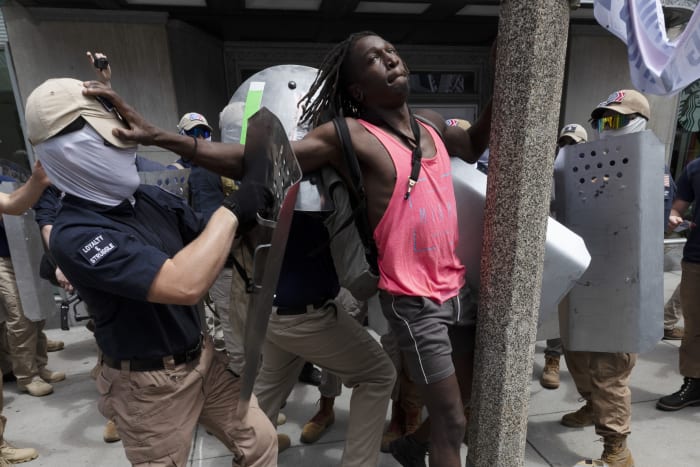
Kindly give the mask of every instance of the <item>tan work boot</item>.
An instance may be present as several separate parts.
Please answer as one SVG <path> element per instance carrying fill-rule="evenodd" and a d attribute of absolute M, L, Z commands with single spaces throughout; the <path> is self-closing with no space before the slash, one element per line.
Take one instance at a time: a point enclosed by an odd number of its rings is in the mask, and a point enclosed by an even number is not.
<path fill-rule="evenodd" d="M 17 385 L 20 390 L 24 392 L 28 392 L 31 396 L 39 397 L 47 395 L 53 392 L 53 387 L 38 376 L 36 376 L 26 383 L 20 383 L 19 380 Z"/>
<path fill-rule="evenodd" d="M 278 453 L 280 453 L 287 449 L 291 446 L 291 441 L 288 435 L 279 433 L 277 434 L 278 444 Z"/>
<path fill-rule="evenodd" d="M 39 369 L 39 375 L 45 382 L 50 383 L 54 383 L 59 382 L 65 380 L 66 376 L 65 373 L 52 371 L 45 367 Z"/>
<path fill-rule="evenodd" d="M 540 380 L 541 386 L 548 389 L 557 389 L 560 384 L 560 368 L 559 370 L 560 362 L 560 356 L 551 356 L 545 355 L 545 365 Z"/>
<path fill-rule="evenodd" d="M 404 412 L 399 402 L 395 401 L 392 404 L 392 413 L 389 425 L 384 433 L 383 432 L 380 448 L 381 452 L 390 453 L 389 444 L 393 441 L 404 435 Z"/>
<path fill-rule="evenodd" d="M 38 452 L 33 448 L 18 448 L 13 446 L 5 441 L 0 444 L 0 460 L 10 464 L 23 463 L 34 459 L 38 457 Z"/>
<path fill-rule="evenodd" d="M 576 411 L 571 413 L 565 414 L 562 418 L 560 423 L 565 426 L 575 428 L 580 428 L 593 425 L 594 423 L 594 415 L 591 401 L 586 401 L 585 405 Z"/>
<path fill-rule="evenodd" d="M 116 423 L 112 420 L 108 420 L 105 426 L 103 433 L 103 438 L 104 442 L 108 443 L 112 443 L 117 442 L 121 440 L 120 436 L 117 430 Z"/>
<path fill-rule="evenodd" d="M 58 351 L 63 350 L 65 346 L 63 341 L 47 339 L 47 352 L 54 352 Z"/>
<path fill-rule="evenodd" d="M 321 395 L 319 411 L 304 425 L 300 439 L 300 441 L 304 443 L 315 443 L 322 435 L 334 422 L 334 413 L 333 408 L 334 398 L 328 398 Z"/>
<path fill-rule="evenodd" d="M 621 435 L 609 436 L 604 437 L 604 449 L 601 460 L 605 462 L 608 467 L 634 467 L 634 461 L 631 453 L 626 443 L 626 437 Z"/>

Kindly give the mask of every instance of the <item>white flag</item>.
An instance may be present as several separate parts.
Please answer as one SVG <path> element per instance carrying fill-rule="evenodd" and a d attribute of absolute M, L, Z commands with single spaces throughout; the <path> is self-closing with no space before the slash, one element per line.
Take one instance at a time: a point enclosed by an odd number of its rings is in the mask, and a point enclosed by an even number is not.
<path fill-rule="evenodd" d="M 627 44 L 631 78 L 634 85 L 639 91 L 660 95 L 670 95 L 678 92 L 691 83 L 700 79 L 700 14 L 696 8 L 683 33 L 673 41 L 669 41 L 665 31 L 665 25 L 660 0 L 594 0 L 594 15 L 599 24 L 615 35 Z"/>

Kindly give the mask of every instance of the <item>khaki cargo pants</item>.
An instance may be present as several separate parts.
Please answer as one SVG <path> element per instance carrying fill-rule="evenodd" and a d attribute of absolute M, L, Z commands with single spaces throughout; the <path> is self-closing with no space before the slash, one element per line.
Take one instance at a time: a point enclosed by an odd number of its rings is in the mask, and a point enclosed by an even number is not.
<path fill-rule="evenodd" d="M 601 436 L 618 435 L 626 435 L 630 434 L 631 411 L 631 392 L 629 388 L 629 379 L 638 355 L 634 353 L 614 353 L 573 351 L 565 350 L 564 353 L 568 369 L 573 378 L 579 393 L 587 401 L 592 403 L 596 433 Z"/>
<path fill-rule="evenodd" d="M 263 362 L 254 389 L 261 407 L 271 420 L 276 420 L 281 406 L 291 391 L 306 360 L 338 376 L 345 386 L 352 388 L 348 426 L 341 466 L 371 467 L 378 464 L 382 434 L 388 405 L 396 375 L 393 364 L 382 348 L 366 329 L 347 313 L 342 305 L 334 300 L 329 300 L 323 307 L 300 315 L 280 316 L 274 310 L 271 316 L 263 349 Z"/>
<path fill-rule="evenodd" d="M 213 342 L 206 338 L 200 359 L 186 364 L 166 366 L 165 370 L 140 372 L 114 369 L 103 364 L 96 383 L 100 396 L 98 408 L 105 417 L 115 421 L 125 449 L 126 456 L 133 465 L 164 466 L 186 466 L 195 427 L 200 423 L 230 449 L 234 455 L 233 466 L 269 467 L 277 465 L 277 436 L 274 428 L 253 397 L 245 422 L 239 419 L 236 410 L 240 389 L 240 380 L 226 369 L 227 360 L 224 354 L 213 350 Z"/>
<path fill-rule="evenodd" d="M 43 331 L 45 321 L 32 321 L 26 317 L 21 304 L 14 271 L 10 257 L 0 257 L 0 304 L 4 309 L 7 315 L 7 320 L 0 328 L 0 332 L 7 330 L 7 340 L 13 372 L 20 384 L 28 384 L 33 378 L 39 374 L 40 369 L 46 366 L 48 361 L 47 350 L 47 338 Z"/>

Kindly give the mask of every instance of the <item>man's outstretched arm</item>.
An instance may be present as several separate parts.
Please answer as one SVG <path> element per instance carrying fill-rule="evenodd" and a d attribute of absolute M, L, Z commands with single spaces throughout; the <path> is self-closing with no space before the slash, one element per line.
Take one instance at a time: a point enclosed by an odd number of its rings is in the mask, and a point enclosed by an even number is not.
<path fill-rule="evenodd" d="M 109 100 L 128 124 L 130 128 L 113 128 L 113 134 L 122 139 L 136 142 L 143 145 L 155 145 L 171 151 L 179 155 L 185 159 L 219 174 L 236 179 L 242 178 L 243 172 L 243 146 L 239 144 L 211 142 L 167 131 L 152 124 L 146 120 L 120 97 L 114 90 L 97 81 L 90 81 L 85 83 L 84 94 L 88 96 L 100 96 Z"/>
<path fill-rule="evenodd" d="M 444 117 L 437 112 L 427 109 L 419 109 L 416 113 L 430 120 L 433 124 L 441 133 L 443 141 L 449 154 L 460 158 L 469 163 L 475 163 L 488 146 L 489 135 L 491 124 L 491 102 L 489 102 L 477 121 L 467 130 L 465 130 L 457 126 L 449 126 L 445 124 Z"/>

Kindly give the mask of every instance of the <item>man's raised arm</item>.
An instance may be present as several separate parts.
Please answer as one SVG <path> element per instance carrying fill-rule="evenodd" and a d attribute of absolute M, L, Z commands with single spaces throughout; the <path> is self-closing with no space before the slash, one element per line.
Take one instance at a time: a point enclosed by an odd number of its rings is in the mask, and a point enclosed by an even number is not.
<path fill-rule="evenodd" d="M 0 193 L 0 214 L 20 215 L 34 204 L 39 198 L 43 192 L 50 183 L 40 162 L 37 161 L 34 166 L 34 170 L 32 175 L 26 183 L 10 194 Z"/>
<path fill-rule="evenodd" d="M 239 144 L 211 142 L 182 135 L 164 130 L 152 124 L 146 120 L 120 97 L 114 90 L 97 81 L 90 81 L 85 83 L 84 94 L 88 96 L 99 96 L 111 102 L 121 116 L 128 124 L 130 128 L 113 128 L 113 135 L 126 140 L 134 141 L 143 145 L 155 145 L 171 151 L 181 156 L 184 160 L 193 162 L 200 166 L 222 175 L 239 180 L 243 174 L 243 146 Z"/>

